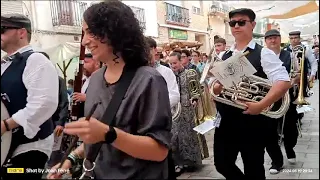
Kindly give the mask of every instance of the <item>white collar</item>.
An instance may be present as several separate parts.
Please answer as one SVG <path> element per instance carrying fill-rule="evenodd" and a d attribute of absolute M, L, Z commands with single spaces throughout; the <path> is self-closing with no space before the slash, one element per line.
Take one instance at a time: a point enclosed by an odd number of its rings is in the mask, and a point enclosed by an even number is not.
<path fill-rule="evenodd" d="M 248 43 L 248 44 L 242 51 L 246 50 L 247 48 L 254 49 L 255 49 L 256 43 L 253 39 Z M 236 45 L 235 42 L 230 48 L 229 51 L 234 52 L 235 50 L 238 51 L 235 49 Z"/>
<path fill-rule="evenodd" d="M 27 45 L 19 49 L 13 53 L 12 54 L 11 56 L 14 55 L 19 52 L 19 53 L 23 53 L 27 51 L 32 50 L 32 46 L 31 45 Z"/>

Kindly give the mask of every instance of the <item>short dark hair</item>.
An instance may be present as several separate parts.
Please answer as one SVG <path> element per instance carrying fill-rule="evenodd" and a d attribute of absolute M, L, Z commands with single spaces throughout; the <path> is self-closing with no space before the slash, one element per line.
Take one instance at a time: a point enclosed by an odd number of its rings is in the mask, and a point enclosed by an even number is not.
<path fill-rule="evenodd" d="M 178 52 L 173 52 L 169 55 L 171 56 L 169 57 L 176 56 L 180 62 L 181 58 L 181 54 Z"/>
<path fill-rule="evenodd" d="M 83 15 L 84 20 L 88 26 L 89 30 L 94 37 L 99 39 L 103 43 L 105 43 L 113 47 L 113 54 L 118 58 L 117 53 L 121 54 L 127 68 L 137 68 L 141 66 L 147 66 L 149 58 L 150 51 L 145 40 L 145 36 L 143 34 L 143 30 L 140 25 L 138 20 L 130 7 L 118 0 L 110 0 L 91 5 L 88 9 L 86 9 Z"/>
<path fill-rule="evenodd" d="M 68 84 L 73 85 L 74 84 L 74 80 L 73 79 L 69 79 L 68 82 Z"/>
<path fill-rule="evenodd" d="M 313 49 L 317 47 L 319 48 L 319 45 L 317 44 L 316 44 L 312 46 L 312 50 Z"/>
<path fill-rule="evenodd" d="M 145 37 L 147 43 L 150 48 L 156 48 L 157 47 L 157 43 L 156 42 L 153 38 L 149 37 Z"/>
<path fill-rule="evenodd" d="M 183 51 L 179 48 L 175 48 L 173 51 L 173 52 L 177 52 L 181 54 L 182 52 Z"/>
<path fill-rule="evenodd" d="M 200 54 L 201 55 L 199 51 L 195 50 L 192 52 L 195 52 L 200 58 Z"/>
<path fill-rule="evenodd" d="M 220 37 L 220 38 L 215 39 L 214 44 L 220 43 L 225 44 L 226 44 L 226 40 L 225 39 Z"/>
<path fill-rule="evenodd" d="M 185 49 L 181 50 L 181 55 L 182 53 L 186 54 L 187 57 L 190 57 L 191 55 L 189 50 Z"/>

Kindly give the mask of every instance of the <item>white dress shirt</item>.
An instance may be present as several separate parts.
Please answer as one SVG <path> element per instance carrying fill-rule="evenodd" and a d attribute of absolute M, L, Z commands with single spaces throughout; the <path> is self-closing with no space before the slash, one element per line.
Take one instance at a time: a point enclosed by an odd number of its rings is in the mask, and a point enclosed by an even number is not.
<path fill-rule="evenodd" d="M 85 94 L 89 84 L 91 76 L 89 77 L 87 77 L 81 88 L 81 93 Z"/>
<path fill-rule="evenodd" d="M 221 51 L 218 55 L 219 58 L 222 59 L 222 57 L 226 51 Z"/>
<path fill-rule="evenodd" d="M 33 53 L 28 57 L 24 71 L 22 75 L 22 80 L 27 90 L 27 103 L 25 108 L 20 110 L 12 115 L 12 119 L 18 124 L 23 127 L 25 137 L 32 139 L 36 135 L 40 129 L 40 125 L 41 125 L 53 115 L 56 110 L 58 106 L 58 96 L 59 88 L 58 75 L 56 70 L 54 66 L 43 54 L 39 53 Z M 20 154 L 33 150 L 37 150 L 43 152 L 50 157 L 52 150 L 54 139 L 53 134 L 42 140 L 20 145 L 13 153 L 13 157 Z M 1 64 L 1 76 L 4 72 L 11 64 L 11 60 Z M 32 49 L 33 48 L 29 45 L 18 50 L 17 52 L 23 53 Z"/>
<path fill-rule="evenodd" d="M 157 71 L 163 76 L 167 84 L 167 88 L 168 88 L 170 104 L 171 108 L 178 104 L 180 101 L 180 94 L 177 82 L 176 77 L 172 70 L 169 68 L 160 64 L 159 63 L 156 67 Z"/>
<path fill-rule="evenodd" d="M 261 65 L 265 74 L 267 75 L 268 80 L 272 83 L 274 83 L 278 81 L 288 81 L 289 83 L 290 79 L 288 73 L 286 70 L 286 68 L 282 65 L 283 63 L 275 53 L 271 50 L 265 47 L 263 47 L 261 51 Z M 242 50 L 239 50 L 235 49 L 236 44 L 234 44 L 231 46 L 229 51 L 236 52 L 240 52 L 238 51 L 244 52 L 247 48 L 254 49 L 256 45 L 256 42 L 253 40 L 251 40 L 247 46 Z"/>

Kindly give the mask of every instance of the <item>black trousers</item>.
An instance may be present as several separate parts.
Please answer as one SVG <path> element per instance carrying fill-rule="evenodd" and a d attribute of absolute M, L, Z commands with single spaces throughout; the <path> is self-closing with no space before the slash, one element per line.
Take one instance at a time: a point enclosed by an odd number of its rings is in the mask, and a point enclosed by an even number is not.
<path fill-rule="evenodd" d="M 286 114 L 285 116 L 283 134 L 284 136 L 283 141 L 286 153 L 288 159 L 295 158 L 296 158 L 296 156 L 293 148 L 296 146 L 298 137 L 298 130 L 297 128 L 298 116 L 295 105 L 290 105 L 289 109 Z M 275 118 L 274 120 L 270 122 L 269 130 L 268 143 L 266 149 L 272 161 L 272 165 L 279 167 L 283 167 L 283 157 L 280 146 L 279 147 L 278 140 L 279 136 L 278 135 L 277 128 L 279 121 L 280 123 L 280 128 L 282 125 L 283 120 L 282 118 L 277 120 Z"/>
<path fill-rule="evenodd" d="M 265 121 L 263 116 L 261 120 L 261 115 L 257 116 L 253 116 L 249 119 L 245 118 L 241 114 L 236 118 L 223 118 L 221 121 L 220 127 L 215 129 L 214 144 L 214 161 L 217 171 L 221 174 L 228 180 L 252 180 L 250 179 L 259 180 L 266 179 L 265 175 L 264 164 L 264 150 L 266 145 L 265 126 Z M 237 157 L 240 151 L 244 166 L 244 173 L 235 165 Z"/>
<path fill-rule="evenodd" d="M 296 110 L 296 106 L 290 106 L 285 118 L 284 133 L 284 138 L 283 140 L 286 153 L 288 159 L 292 158 L 296 158 L 295 152 L 294 152 L 293 148 L 296 146 L 299 133 L 298 132 L 297 124 L 299 117 L 299 116 Z"/>
<path fill-rule="evenodd" d="M 271 165 L 279 168 L 283 166 L 283 155 L 280 147 L 278 142 L 279 140 L 278 128 L 280 121 L 283 121 L 283 118 L 279 118 L 281 119 L 271 119 L 269 123 L 269 132 L 268 139 L 267 143 L 266 150 L 270 157 L 272 161 Z M 280 126 L 281 128 L 281 123 Z"/>
<path fill-rule="evenodd" d="M 11 159 L 11 164 L 10 166 L 5 168 L 1 168 L 1 176 L 3 180 L 7 180 L 18 179 L 16 180 L 25 179 L 32 179 L 39 180 L 42 178 L 42 174 L 40 171 L 31 173 L 26 172 L 28 168 L 33 170 L 38 169 L 44 170 L 47 159 L 48 161 L 48 157 L 45 153 L 38 151 L 28 151 L 30 152 L 23 153 L 18 155 Z M 24 173 L 7 173 L 7 168 L 22 168 L 24 169 Z"/>

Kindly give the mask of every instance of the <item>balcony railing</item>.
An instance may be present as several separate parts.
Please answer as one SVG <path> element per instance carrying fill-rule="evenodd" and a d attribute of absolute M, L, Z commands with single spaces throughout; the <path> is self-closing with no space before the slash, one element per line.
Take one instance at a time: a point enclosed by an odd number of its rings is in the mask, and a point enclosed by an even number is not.
<path fill-rule="evenodd" d="M 172 4 L 166 3 L 166 23 L 171 24 L 183 26 L 187 26 L 186 27 L 190 25 L 189 10 L 189 9 L 178 6 Z"/>
<path fill-rule="evenodd" d="M 213 14 L 218 13 L 225 14 L 229 14 L 227 13 L 233 9 L 224 3 L 219 1 L 212 1 L 212 5 L 210 7 L 209 12 Z"/>
<path fill-rule="evenodd" d="M 50 3 L 51 13 L 53 26 L 59 26 L 63 25 L 70 26 L 81 26 L 82 24 L 82 17 L 84 12 L 87 8 L 88 7 L 87 3 L 74 0 L 51 0 Z"/>
<path fill-rule="evenodd" d="M 145 10 L 142 8 L 131 6 L 129 6 L 132 10 L 134 13 L 136 17 L 139 21 L 141 27 L 145 30 L 146 28 L 146 23 Z"/>

